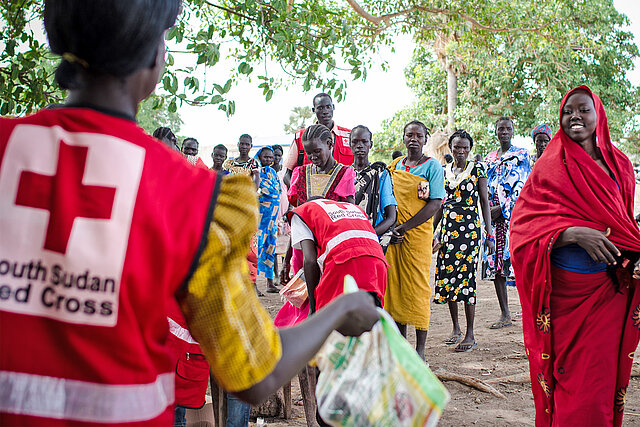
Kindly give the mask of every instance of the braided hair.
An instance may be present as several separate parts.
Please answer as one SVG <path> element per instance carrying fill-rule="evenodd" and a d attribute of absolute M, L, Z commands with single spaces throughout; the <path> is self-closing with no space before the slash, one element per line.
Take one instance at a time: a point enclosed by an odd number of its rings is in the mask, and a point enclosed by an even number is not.
<path fill-rule="evenodd" d="M 326 142 L 330 145 L 332 145 L 332 137 L 331 132 L 326 126 L 319 124 L 315 124 L 307 127 L 302 136 L 303 143 L 306 141 L 310 141 L 314 139 L 319 139 L 324 142 Z"/>
<path fill-rule="evenodd" d="M 158 127 L 153 133 L 153 137 L 160 140 L 169 139 L 176 139 L 175 135 L 174 134 L 170 128 L 166 127 Z"/>

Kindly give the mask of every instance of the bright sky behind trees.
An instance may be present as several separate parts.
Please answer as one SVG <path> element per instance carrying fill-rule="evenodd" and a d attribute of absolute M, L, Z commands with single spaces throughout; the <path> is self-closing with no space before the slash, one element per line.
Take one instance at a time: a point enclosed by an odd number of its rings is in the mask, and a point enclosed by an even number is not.
<path fill-rule="evenodd" d="M 222 143 L 233 149 L 240 134 L 249 132 L 254 138 L 254 145 L 276 144 L 288 144 L 293 137 L 284 132 L 284 124 L 288 122 L 291 111 L 294 107 L 310 105 L 315 91 L 303 93 L 301 85 L 295 84 L 277 89 L 270 101 L 266 102 L 262 93 L 256 89 L 255 82 L 250 83 L 245 81 L 232 88 L 231 95 L 236 103 L 236 112 L 229 120 L 225 114 L 214 106 L 196 107 L 183 106 L 179 110 L 184 122 L 180 134 L 195 137 L 200 141 L 201 156 L 207 163 L 211 163 L 210 153 L 213 146 Z M 414 100 L 414 95 L 405 83 L 404 69 L 410 62 L 415 44 L 408 36 L 400 36 L 394 44 L 396 52 L 384 47 L 378 61 L 369 71 L 366 81 L 353 81 L 348 84 L 344 102 L 336 103 L 335 120 L 341 125 L 350 127 L 360 124 L 367 125 L 375 132 L 380 130 L 381 122 Z M 628 30 L 634 33 L 636 44 L 640 46 L 640 2 L 636 0 L 613 0 L 617 10 L 627 15 L 631 22 Z M 640 61 L 636 60 L 636 68 L 628 74 L 629 80 L 636 86 L 640 86 Z M 277 64 L 267 65 L 270 73 L 277 73 Z M 386 72 L 381 69 L 381 64 L 386 59 L 389 67 Z M 221 72 L 225 67 L 213 67 L 214 72 Z M 529 144 L 528 138 L 520 140 L 520 145 Z M 219 80 L 223 80 L 222 76 L 213 76 Z"/>

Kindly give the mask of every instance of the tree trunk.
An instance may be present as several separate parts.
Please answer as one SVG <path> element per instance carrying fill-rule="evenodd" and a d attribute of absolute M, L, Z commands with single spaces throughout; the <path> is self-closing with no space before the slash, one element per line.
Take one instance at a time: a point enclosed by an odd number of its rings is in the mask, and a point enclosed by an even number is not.
<path fill-rule="evenodd" d="M 447 111 L 448 115 L 448 119 L 447 128 L 450 133 L 455 131 L 455 125 L 456 121 L 455 112 L 457 105 L 457 77 L 453 70 L 449 66 L 448 68 L 447 95 L 448 107 Z"/>

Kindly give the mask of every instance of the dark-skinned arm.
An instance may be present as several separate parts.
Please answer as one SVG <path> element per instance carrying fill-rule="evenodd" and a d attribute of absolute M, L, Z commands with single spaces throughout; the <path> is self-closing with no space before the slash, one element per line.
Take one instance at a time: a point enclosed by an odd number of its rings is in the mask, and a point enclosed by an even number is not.
<path fill-rule="evenodd" d="M 435 213 L 440 209 L 441 205 L 442 199 L 430 199 L 416 214 L 404 223 L 396 227 L 396 230 L 401 229 L 405 232 L 422 224 L 432 218 Z"/>
<path fill-rule="evenodd" d="M 260 171 L 258 170 L 253 170 L 251 173 L 251 177 L 256 187 L 256 189 L 258 189 L 260 185 Z"/>
<path fill-rule="evenodd" d="M 258 405 L 283 386 L 287 382 L 301 371 L 304 366 L 315 356 L 331 332 L 336 330 L 346 336 L 356 336 L 371 329 L 380 317 L 372 298 L 367 292 L 361 291 L 356 293 L 343 295 L 324 307 L 304 322 L 297 326 L 280 330 L 279 334 L 281 339 L 282 355 L 272 372 L 261 381 L 248 389 L 231 393 L 239 398 L 253 405 Z"/>
<path fill-rule="evenodd" d="M 316 308 L 315 297 L 315 290 L 320 280 L 321 274 L 319 266 L 317 262 L 317 249 L 314 241 L 306 239 L 300 242 L 301 247 L 303 254 L 303 266 L 308 294 L 310 313 L 314 313 Z"/>
<path fill-rule="evenodd" d="M 587 227 L 570 227 L 560 233 L 553 245 L 554 249 L 572 244 L 577 244 L 583 248 L 595 262 L 610 264 L 616 264 L 615 256 L 620 256 L 621 254 L 617 247 L 607 238 L 610 234 L 610 229 L 603 231 L 598 230 Z"/>
<path fill-rule="evenodd" d="M 393 232 L 392 243 L 400 243 L 403 241 L 405 233 L 409 230 L 416 227 L 429 220 L 438 210 L 441 206 L 442 199 L 430 199 L 416 214 L 404 223 L 395 227 Z"/>
<path fill-rule="evenodd" d="M 283 267 L 280 274 L 281 284 L 284 285 L 291 279 L 290 274 L 290 264 L 292 256 L 292 250 L 291 243 L 290 239 L 288 239 L 283 263 Z"/>
<path fill-rule="evenodd" d="M 285 173 L 283 177 L 283 181 L 287 188 L 290 188 L 291 185 L 292 171 L 291 169 L 286 169 Z"/>
<path fill-rule="evenodd" d="M 353 196 L 349 196 L 347 197 L 346 198 L 346 202 L 353 204 L 355 204 L 355 197 Z"/>
<path fill-rule="evenodd" d="M 495 206 L 490 207 L 490 214 L 492 222 L 498 222 L 505 219 L 503 215 L 501 205 L 497 205 Z"/>
<path fill-rule="evenodd" d="M 491 234 L 491 209 L 489 203 L 488 195 L 487 178 L 482 176 L 478 181 L 478 190 L 483 218 L 485 225 L 485 230 L 488 235 Z"/>
<path fill-rule="evenodd" d="M 437 228 L 442 218 L 443 214 L 443 208 L 442 203 L 439 208 L 435 213 L 433 217 L 433 226 L 434 230 Z"/>
<path fill-rule="evenodd" d="M 375 231 L 378 236 L 380 236 L 386 232 L 397 220 L 397 205 L 389 205 L 384 208 L 383 215 L 383 220 L 375 227 Z"/>
<path fill-rule="evenodd" d="M 434 231 L 436 230 L 442 218 L 443 214 L 443 207 L 442 203 L 439 209 L 438 209 L 434 215 L 433 226 Z M 442 230 L 438 230 L 438 231 L 434 233 L 433 238 L 432 245 L 432 249 L 438 248 L 437 247 L 437 245 L 440 244 L 441 240 Z"/>
<path fill-rule="evenodd" d="M 485 226 L 485 232 L 487 236 L 490 236 L 492 231 L 491 222 L 492 224 L 491 212 L 488 197 L 487 177 L 481 177 L 478 181 L 478 191 L 480 199 L 480 203 L 484 222 Z M 495 245 L 494 241 L 490 241 L 489 239 L 485 239 L 485 246 L 488 248 L 489 254 L 493 253 L 495 249 Z"/>

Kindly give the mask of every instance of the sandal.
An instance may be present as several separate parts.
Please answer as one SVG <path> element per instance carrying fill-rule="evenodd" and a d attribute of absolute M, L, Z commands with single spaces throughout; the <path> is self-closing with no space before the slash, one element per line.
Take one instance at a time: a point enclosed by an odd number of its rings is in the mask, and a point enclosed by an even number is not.
<path fill-rule="evenodd" d="M 505 327 L 512 326 L 513 324 L 511 320 L 500 320 L 500 321 L 493 323 L 490 327 L 490 329 L 500 329 Z"/>
<path fill-rule="evenodd" d="M 461 340 L 463 336 L 462 332 L 461 332 L 456 335 L 452 335 L 443 341 L 447 345 L 452 345 L 457 343 Z"/>
<path fill-rule="evenodd" d="M 265 292 L 270 293 L 279 293 L 279 291 L 277 287 L 273 286 L 272 287 L 268 287 L 267 291 Z"/>
<path fill-rule="evenodd" d="M 477 348 L 477 341 L 476 343 L 475 339 L 473 343 L 467 343 L 463 344 L 463 343 L 458 344 L 455 349 L 456 352 L 467 352 Z"/>

